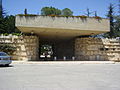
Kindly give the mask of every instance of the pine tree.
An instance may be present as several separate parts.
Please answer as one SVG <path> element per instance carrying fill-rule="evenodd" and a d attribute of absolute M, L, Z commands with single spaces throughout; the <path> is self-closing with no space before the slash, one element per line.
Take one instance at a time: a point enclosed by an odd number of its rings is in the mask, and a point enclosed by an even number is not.
<path fill-rule="evenodd" d="M 26 16 L 27 12 L 27 9 L 25 8 L 24 13 Z"/>
<path fill-rule="evenodd" d="M 0 0 L 0 18 L 3 17 L 3 11 L 2 4 L 2 0 Z"/>
<path fill-rule="evenodd" d="M 110 30 L 109 35 L 111 38 L 114 37 L 114 16 L 113 12 L 114 14 L 114 9 L 113 4 L 110 4 L 108 8 L 108 12 L 107 16 L 110 20 Z"/>

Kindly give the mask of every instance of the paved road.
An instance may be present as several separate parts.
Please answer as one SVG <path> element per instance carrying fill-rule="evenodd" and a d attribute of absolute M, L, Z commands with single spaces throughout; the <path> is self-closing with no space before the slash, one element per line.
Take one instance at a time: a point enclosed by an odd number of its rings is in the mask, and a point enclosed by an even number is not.
<path fill-rule="evenodd" d="M 12 66 L 10 67 L 0 67 L 0 90 L 120 90 L 120 64 L 56 64 L 19 64 L 15 63 L 17 64 L 12 64 Z"/>

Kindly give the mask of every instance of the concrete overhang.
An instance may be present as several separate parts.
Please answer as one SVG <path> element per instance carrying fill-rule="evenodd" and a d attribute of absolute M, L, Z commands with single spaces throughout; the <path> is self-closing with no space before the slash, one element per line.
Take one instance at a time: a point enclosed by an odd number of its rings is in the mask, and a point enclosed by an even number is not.
<path fill-rule="evenodd" d="M 108 19 L 100 19 L 100 20 L 93 18 L 85 18 L 69 17 L 58 17 L 42 16 L 16 16 L 16 23 L 15 23 L 17 28 L 21 31 L 26 33 L 30 33 L 33 32 L 38 35 L 42 38 L 51 39 L 49 38 L 53 39 L 66 38 L 71 38 L 83 35 L 90 35 L 92 34 L 97 35 L 95 34 L 105 33 L 110 31 L 110 24 Z"/>

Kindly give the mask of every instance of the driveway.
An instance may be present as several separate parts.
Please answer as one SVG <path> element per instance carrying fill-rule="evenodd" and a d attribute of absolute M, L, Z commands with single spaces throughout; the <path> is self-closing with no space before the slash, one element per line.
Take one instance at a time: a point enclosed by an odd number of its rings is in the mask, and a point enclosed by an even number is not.
<path fill-rule="evenodd" d="M 64 63 L 60 64 L 58 63 L 50 64 L 46 63 L 37 63 L 39 64 L 33 63 L 14 63 L 9 67 L 0 67 L 0 90 L 120 90 L 120 64 L 80 64 L 68 63 L 70 64 Z"/>

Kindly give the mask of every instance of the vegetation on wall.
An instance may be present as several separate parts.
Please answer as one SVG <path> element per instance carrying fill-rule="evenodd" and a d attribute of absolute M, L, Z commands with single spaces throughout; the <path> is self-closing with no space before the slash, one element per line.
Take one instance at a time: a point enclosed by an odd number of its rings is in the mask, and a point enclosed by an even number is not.
<path fill-rule="evenodd" d="M 12 45 L 4 44 L 0 44 L 0 51 L 5 52 L 11 55 L 16 51 L 16 47 L 10 46 Z"/>
<path fill-rule="evenodd" d="M 39 15 L 33 14 L 18 14 L 15 16 L 37 16 Z"/>
<path fill-rule="evenodd" d="M 103 19 L 99 16 L 94 16 L 96 17 L 92 17 L 99 20 Z"/>

